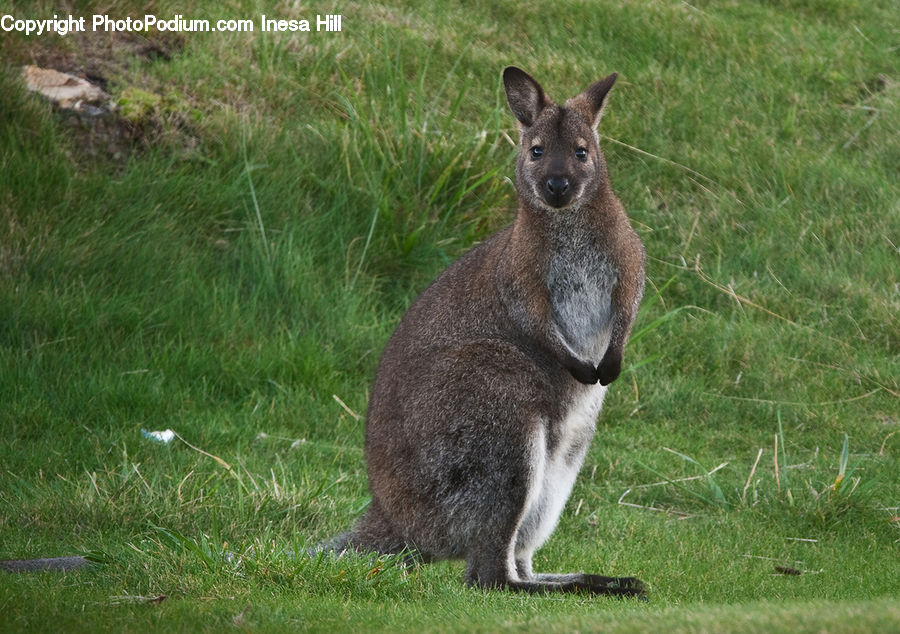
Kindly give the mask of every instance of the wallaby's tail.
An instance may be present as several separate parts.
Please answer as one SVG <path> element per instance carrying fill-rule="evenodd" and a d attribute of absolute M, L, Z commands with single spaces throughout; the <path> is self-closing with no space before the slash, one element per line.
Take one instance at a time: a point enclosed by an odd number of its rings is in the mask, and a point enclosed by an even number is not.
<path fill-rule="evenodd" d="M 348 549 L 351 535 L 351 531 L 346 531 L 318 544 L 313 548 L 306 551 L 310 554 L 314 554 L 320 552 L 333 552 L 339 554 Z"/>
<path fill-rule="evenodd" d="M 339 555 L 347 551 L 354 551 L 360 553 L 375 553 L 379 555 L 403 555 L 413 559 L 419 558 L 420 554 L 415 547 L 405 541 L 394 528 L 390 521 L 385 518 L 378 505 L 374 500 L 367 510 L 356 522 L 350 530 L 340 533 L 310 549 L 306 553 L 314 554 L 322 552 L 331 552 Z"/>

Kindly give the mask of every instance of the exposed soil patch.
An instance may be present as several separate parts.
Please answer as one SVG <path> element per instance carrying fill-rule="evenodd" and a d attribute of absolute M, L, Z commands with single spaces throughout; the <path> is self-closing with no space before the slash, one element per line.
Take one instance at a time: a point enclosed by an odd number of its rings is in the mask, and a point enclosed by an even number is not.
<path fill-rule="evenodd" d="M 152 39 L 132 33 L 102 33 L 86 32 L 75 37 L 33 39 L 10 55 L 9 62 L 21 64 L 30 88 L 40 93 L 54 104 L 60 124 L 70 136 L 74 162 L 108 159 L 121 164 L 132 152 L 151 146 L 165 136 L 166 142 L 175 142 L 190 150 L 197 144 L 188 118 L 148 87 L 128 85 L 126 78 L 134 73 L 129 71 L 135 64 L 166 63 L 184 49 L 184 38 L 177 34 L 160 33 Z M 42 82 L 46 85 L 43 90 L 34 86 Z"/>
<path fill-rule="evenodd" d="M 169 61 L 184 49 L 185 40 L 182 35 L 163 32 L 154 35 L 152 39 L 135 33 L 123 32 L 104 33 L 90 31 L 65 38 L 34 38 L 9 56 L 10 63 L 21 65 L 30 64 L 71 74 L 85 79 L 107 91 L 109 79 L 122 75 L 124 70 L 136 61 L 143 62 Z"/>

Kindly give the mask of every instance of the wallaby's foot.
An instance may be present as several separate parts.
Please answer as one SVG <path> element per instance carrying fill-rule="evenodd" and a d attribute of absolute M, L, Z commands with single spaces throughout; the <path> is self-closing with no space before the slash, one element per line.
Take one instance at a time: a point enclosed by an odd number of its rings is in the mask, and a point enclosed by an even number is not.
<path fill-rule="evenodd" d="M 526 558 L 517 563 L 518 574 L 511 574 L 507 571 L 503 561 L 496 558 L 488 558 L 481 560 L 469 559 L 465 580 L 468 585 L 488 589 L 502 589 L 539 594 L 563 592 L 624 597 L 645 597 L 647 589 L 644 583 L 635 577 L 611 577 L 593 574 L 575 573 L 558 574 L 548 573 L 531 574 L 530 559 Z"/>
<path fill-rule="evenodd" d="M 548 579 L 556 578 L 560 580 L 543 580 L 539 574 L 533 580 L 514 582 L 509 583 L 510 589 L 521 590 L 536 593 L 561 592 L 621 597 L 642 597 L 646 600 L 646 588 L 642 581 L 633 577 L 608 577 L 600 575 L 584 574 L 575 574 L 571 575 L 546 575 Z"/>
<path fill-rule="evenodd" d="M 646 600 L 647 590 L 645 585 L 641 580 L 634 577 L 609 577 L 598 575 L 585 575 L 589 585 L 588 591 L 592 594 L 599 595 L 606 595 L 624 597 L 640 597 Z"/>
<path fill-rule="evenodd" d="M 640 597 L 646 600 L 646 588 L 642 581 L 633 577 L 608 577 L 600 575 L 567 575 L 563 577 L 573 577 L 569 580 L 555 581 L 542 581 L 539 576 L 534 580 L 511 582 L 507 585 L 510 589 L 538 593 L 562 592 L 567 593 L 584 593 L 597 596 L 634 597 Z"/>
<path fill-rule="evenodd" d="M 609 577 L 600 575 L 576 574 L 563 575 L 539 575 L 527 580 L 511 580 L 489 583 L 485 583 L 480 580 L 469 580 L 468 584 L 487 589 L 505 589 L 535 594 L 564 593 L 583 593 L 598 596 L 632 597 L 647 601 L 647 588 L 641 580 L 633 577 Z"/>

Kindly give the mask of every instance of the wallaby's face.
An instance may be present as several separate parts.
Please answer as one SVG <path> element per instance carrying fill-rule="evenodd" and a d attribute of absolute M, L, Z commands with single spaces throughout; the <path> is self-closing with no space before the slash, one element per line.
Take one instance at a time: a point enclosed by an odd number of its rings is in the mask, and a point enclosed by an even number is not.
<path fill-rule="evenodd" d="M 516 169 L 517 190 L 529 207 L 554 211 L 577 208 L 597 191 L 606 175 L 604 160 L 597 141 L 596 127 L 600 119 L 605 98 L 616 79 L 615 73 L 594 84 L 582 93 L 560 106 L 546 97 L 540 85 L 525 72 L 515 67 L 509 67 L 504 70 L 503 79 L 510 107 L 520 125 L 521 136 Z"/>

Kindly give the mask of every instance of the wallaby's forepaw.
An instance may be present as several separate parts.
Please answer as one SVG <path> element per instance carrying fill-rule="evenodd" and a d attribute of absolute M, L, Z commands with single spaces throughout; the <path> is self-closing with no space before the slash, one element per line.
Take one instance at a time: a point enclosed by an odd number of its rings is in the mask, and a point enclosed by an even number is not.
<path fill-rule="evenodd" d="M 622 360 L 622 356 L 621 352 L 615 351 L 610 347 L 607 351 L 596 370 L 596 379 L 601 385 L 605 386 L 610 384 L 618 378 L 621 372 Z"/>
<path fill-rule="evenodd" d="M 589 385 L 593 385 L 597 383 L 598 379 L 598 375 L 597 371 L 592 364 L 572 358 L 566 365 L 566 367 L 575 379 L 584 384 Z"/>

